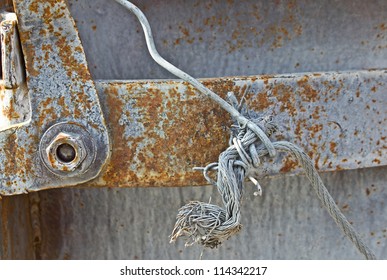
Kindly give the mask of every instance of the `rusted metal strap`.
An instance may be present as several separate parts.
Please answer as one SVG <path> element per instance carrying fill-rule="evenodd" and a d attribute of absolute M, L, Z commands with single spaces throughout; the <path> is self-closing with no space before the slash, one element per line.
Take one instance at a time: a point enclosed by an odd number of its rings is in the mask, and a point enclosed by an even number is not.
<path fill-rule="evenodd" d="M 230 119 L 226 113 L 207 99 L 200 97 L 194 89 L 180 81 L 151 81 L 97 81 L 96 85 L 110 132 L 112 145 L 111 159 L 99 177 L 84 185 L 90 187 L 114 186 L 119 187 L 156 186 L 185 186 L 206 184 L 201 173 L 191 168 L 216 161 L 219 153 L 228 146 Z M 383 70 L 368 71 L 333 73 L 313 73 L 309 74 L 210 79 L 202 80 L 204 84 L 224 97 L 228 91 L 233 91 L 240 99 L 244 94 L 249 107 L 258 112 L 266 112 L 275 116 L 275 120 L 280 126 L 276 140 L 290 140 L 307 151 L 319 171 L 329 171 L 387 165 L 387 129 L 385 125 L 387 113 L 386 87 L 387 71 Z M 32 145 L 39 146 L 39 139 L 31 134 L 22 135 L 9 131 L 1 133 L 0 168 L 8 173 L 0 172 L 1 194 L 7 194 L 15 182 L 23 182 L 23 188 L 15 189 L 16 193 L 40 189 L 36 182 L 40 175 L 25 167 L 24 162 L 30 162 L 35 154 L 26 154 L 24 146 L 14 145 L 30 138 Z M 261 174 L 274 175 L 280 173 L 294 173 L 302 171 L 295 161 L 288 157 L 280 157 L 274 162 L 263 162 Z M 66 182 L 62 184 L 44 184 L 44 188 L 62 187 Z M 43 102 L 41 109 L 43 113 L 51 107 Z"/>
<path fill-rule="evenodd" d="M 201 172 L 195 171 L 191 168 L 217 161 L 218 154 L 228 146 L 230 119 L 227 113 L 206 98 L 200 97 L 193 88 L 180 81 L 98 81 L 96 84 L 111 133 L 112 141 L 112 156 L 104 173 L 87 186 L 112 186 L 123 187 L 146 186 L 184 186 L 205 184 Z M 201 80 L 205 85 L 223 97 L 230 91 L 234 92 L 239 100 L 244 94 L 249 107 L 258 112 L 266 112 L 275 116 L 276 123 L 280 124 L 279 132 L 274 140 L 288 140 L 303 148 L 313 160 L 317 169 L 321 171 L 328 171 L 378 166 L 387 164 L 387 129 L 385 125 L 387 114 L 387 90 L 386 86 L 387 71 L 383 70 L 334 73 L 315 73 L 291 75 L 240 77 Z M 295 173 L 301 170 L 297 163 L 289 157 L 281 157 L 274 162 L 265 162 L 262 167 L 263 174 L 274 175 L 280 173 Z"/>

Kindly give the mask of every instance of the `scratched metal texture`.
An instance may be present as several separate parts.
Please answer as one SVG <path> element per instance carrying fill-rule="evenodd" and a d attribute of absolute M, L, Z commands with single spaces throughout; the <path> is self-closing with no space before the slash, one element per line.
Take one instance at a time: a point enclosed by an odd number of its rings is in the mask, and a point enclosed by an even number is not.
<path fill-rule="evenodd" d="M 135 1 L 145 12 L 154 29 L 160 52 L 176 64 L 195 76 L 200 77 L 353 70 L 376 68 L 385 68 L 387 64 L 387 23 L 385 16 L 387 5 L 386 1 L 271 1 L 178 1 L 144 1 Z M 23 251 L 32 250 L 37 258 L 52 259 L 198 259 L 201 251 L 198 247 L 185 249 L 182 242 L 175 245 L 168 244 L 168 236 L 173 226 L 177 209 L 188 201 L 198 199 L 206 201 L 211 197 L 213 202 L 221 203 L 213 187 L 188 187 L 184 188 L 85 189 L 77 188 L 39 192 L 39 218 L 38 228 L 33 229 L 37 241 Z M 242 219 L 244 227 L 241 234 L 231 239 L 218 250 L 205 250 L 204 259 L 356 259 L 361 257 L 338 230 L 326 212 L 321 208 L 304 175 L 266 178 L 260 182 L 265 190 L 262 198 L 253 198 L 251 189 L 246 190 Z M 171 77 L 149 59 L 138 24 L 129 14 L 112 1 L 70 1 L 71 11 L 77 22 L 93 79 L 124 79 L 167 78 Z M 379 258 L 387 259 L 386 167 L 324 173 L 323 178 L 336 201 Z M 20 202 L 18 197 L 9 197 L 14 204 L 25 208 L 28 202 Z M 4 258 L 23 258 L 20 254 L 5 254 L 3 249 L 0 254 Z M 0 202 L 2 210 L 11 207 Z M 2 223 L 11 216 L 5 214 Z M 27 230 L 29 224 L 19 227 Z"/>

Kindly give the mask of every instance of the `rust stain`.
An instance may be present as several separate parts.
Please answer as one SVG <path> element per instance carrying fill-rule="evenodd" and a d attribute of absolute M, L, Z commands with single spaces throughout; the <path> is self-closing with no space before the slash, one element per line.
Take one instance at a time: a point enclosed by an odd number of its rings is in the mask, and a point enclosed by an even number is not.
<path fill-rule="evenodd" d="M 3 108 L 3 115 L 7 117 L 9 119 L 18 119 L 20 116 L 20 114 L 16 111 L 14 107 L 14 103 L 12 99 L 11 102 L 10 101 L 9 106 Z"/>
<path fill-rule="evenodd" d="M 192 87 L 184 83 L 172 81 L 166 82 L 148 82 L 128 84 L 110 84 L 106 89 L 108 107 L 114 114 L 108 114 L 108 122 L 113 130 L 111 134 L 118 138 L 113 141 L 113 157 L 104 176 L 105 183 L 117 186 L 163 186 L 196 185 L 204 183 L 202 175 L 191 170 L 192 166 L 203 166 L 217 160 L 219 153 L 227 147 L 228 135 L 230 123 L 229 116 L 210 100 L 197 93 Z M 313 92 L 306 97 L 298 99 L 295 90 L 299 85 L 294 85 L 280 79 L 268 80 L 273 77 L 257 77 L 256 85 L 261 89 L 255 89 L 255 93 L 247 92 L 246 97 L 249 108 L 258 111 L 263 111 L 269 107 L 277 113 L 285 113 L 287 119 L 293 120 L 295 143 L 307 141 L 308 150 L 306 151 L 312 159 L 316 168 L 342 170 L 353 164 L 349 159 L 338 155 L 338 143 L 324 140 L 324 129 L 325 119 L 329 117 L 327 108 L 320 104 L 314 104 L 316 91 L 305 84 L 322 84 L 327 93 L 325 97 L 329 99 L 337 94 L 337 86 L 329 83 L 325 83 L 325 79 L 312 77 L 304 76 L 296 80 L 306 92 Z M 229 91 L 236 93 L 238 100 L 245 92 L 248 86 L 237 86 L 245 77 L 238 78 L 206 79 L 202 83 L 224 98 Z M 137 135 L 125 132 L 125 128 L 133 124 L 118 124 L 124 117 L 131 123 L 139 122 L 135 125 L 144 125 L 141 133 Z M 295 160 L 288 158 L 283 160 L 280 172 L 293 172 L 300 168 Z M 301 118 L 294 116 L 302 111 L 302 106 L 307 114 Z M 345 81 L 338 78 L 339 88 L 344 87 Z M 130 103 L 131 109 L 124 109 Z M 330 155 L 334 154 L 334 161 Z M 319 123 L 314 122 L 320 119 Z"/>
<path fill-rule="evenodd" d="M 58 106 L 62 109 L 62 116 L 65 117 L 70 117 L 72 115 L 70 111 L 66 105 L 65 101 L 65 97 L 63 96 L 61 96 L 57 101 Z M 74 113 L 75 116 L 78 113 Z"/>
<path fill-rule="evenodd" d="M 47 103 L 48 99 L 44 101 L 42 106 L 38 106 L 43 109 L 38 120 L 38 126 L 42 127 L 51 121 L 62 117 L 66 118 L 72 116 L 77 119 L 84 117 L 85 111 L 90 110 L 95 104 L 88 99 L 89 95 L 84 93 L 89 89 L 85 84 L 92 81 L 90 73 L 86 64 L 79 61 L 75 55 L 78 53 L 83 54 L 83 49 L 81 45 L 69 39 L 61 26 L 54 24 L 60 20 L 69 21 L 71 26 L 71 17 L 66 13 L 67 9 L 65 1 L 59 0 L 50 0 L 48 1 L 32 1 L 28 4 L 27 8 L 31 11 L 30 15 L 26 15 L 21 12 L 21 26 L 24 20 L 28 20 L 29 16 L 34 17 L 32 13 L 37 14 L 43 14 L 42 18 L 43 26 L 26 32 L 21 28 L 20 37 L 25 55 L 26 62 L 27 82 L 33 77 L 39 78 L 43 67 L 51 67 L 53 72 L 64 69 L 70 84 L 68 88 L 68 92 L 60 93 L 57 100 L 51 100 Z M 51 36 L 45 40 L 42 37 L 42 44 L 31 43 L 31 38 L 36 36 L 36 32 L 43 36 Z M 22 3 L 16 3 L 16 9 L 23 9 L 24 7 Z M 56 65 L 52 65 L 52 60 L 56 61 L 60 60 L 60 68 Z M 63 93 L 69 96 L 69 100 L 62 98 Z M 79 106 L 66 106 L 66 104 L 79 104 Z M 37 49 L 41 49 L 42 53 L 38 53 Z M 24 28 L 26 30 L 30 29 Z"/>
<path fill-rule="evenodd" d="M 289 86 L 282 84 L 277 84 L 279 85 L 274 85 L 272 89 L 272 93 L 277 99 L 281 107 L 280 106 L 280 111 L 283 112 L 287 111 L 290 115 L 294 117 L 298 113 L 296 108 L 295 105 L 295 98 L 293 93 L 293 89 Z"/>
<path fill-rule="evenodd" d="M 335 154 L 337 154 L 337 144 L 334 142 L 330 142 L 330 151 Z"/>
<path fill-rule="evenodd" d="M 282 169 L 281 167 L 280 172 L 285 173 L 292 171 L 299 167 L 299 166 L 298 162 L 290 157 L 288 157 L 284 159 Z"/>
<path fill-rule="evenodd" d="M 205 183 L 201 173 L 191 170 L 196 166 L 204 166 L 209 163 L 217 160 L 219 153 L 227 147 L 228 138 L 224 127 L 230 125 L 229 119 L 224 111 L 211 102 L 204 102 L 196 97 L 198 93 L 188 85 L 182 95 L 174 87 L 174 82 L 170 82 L 171 87 L 166 94 L 155 87 L 144 89 L 142 85 L 127 86 L 126 92 L 137 92 L 133 109 L 136 112 L 122 111 L 125 99 L 134 98 L 124 92 L 122 96 L 117 86 L 105 92 L 109 109 L 107 120 L 110 125 L 113 146 L 111 159 L 103 176 L 104 181 L 113 186 L 122 186 L 122 182 L 126 182 L 133 186 L 141 183 L 141 186 L 163 186 L 167 180 L 169 185 L 179 185 L 193 183 Z M 144 126 L 144 131 L 137 135 L 126 134 L 125 126 L 118 123 L 123 117 L 127 118 L 131 123 Z M 221 92 L 219 83 L 214 83 L 209 87 L 224 96 L 228 90 L 235 90 L 230 82 Z M 179 106 L 171 110 L 170 106 L 178 102 Z M 216 130 L 212 123 L 222 123 Z M 216 143 L 212 142 L 214 138 L 219 140 Z M 211 150 L 202 149 L 211 146 Z M 135 115 L 140 113 L 140 117 Z"/>
<path fill-rule="evenodd" d="M 29 7 L 29 10 L 34 13 L 38 13 L 39 3 L 40 2 L 32 2 Z"/>
<path fill-rule="evenodd" d="M 124 105 L 122 101 L 118 97 L 118 88 L 112 87 L 107 91 L 105 92 L 107 104 L 109 109 L 109 113 L 106 117 L 109 124 L 110 122 L 110 134 L 112 137 L 112 148 L 113 146 L 110 162 L 103 176 L 103 179 L 113 186 L 117 185 L 120 180 L 124 177 L 127 177 L 136 182 L 137 175 L 133 172 L 129 172 L 127 164 L 132 160 L 133 156 L 133 152 L 127 149 L 127 143 L 125 138 L 124 140 L 124 126 L 118 124 L 121 114 L 122 109 Z"/>
<path fill-rule="evenodd" d="M 80 80 L 79 79 L 83 82 L 91 80 L 91 76 L 88 70 L 86 65 L 76 60 L 73 54 L 74 54 L 74 50 L 70 47 L 67 41 L 67 38 L 63 37 L 59 38 L 58 37 L 56 44 L 59 50 L 60 57 L 62 61 L 63 65 L 67 70 L 67 74 L 70 78 L 75 73 L 77 76 L 77 80 Z M 79 45 L 78 48 L 80 48 Z"/>
<path fill-rule="evenodd" d="M 270 100 L 266 93 L 261 93 L 257 95 L 256 100 L 256 105 L 253 107 L 260 111 L 262 111 L 268 108 L 274 104 L 273 101 Z"/>
<path fill-rule="evenodd" d="M 304 77 L 297 81 L 297 83 L 299 87 L 301 90 L 297 92 L 300 94 L 300 95 L 303 101 L 310 102 L 315 102 L 317 101 L 319 97 L 319 93 L 309 84 L 309 76 L 304 76 Z"/>
<path fill-rule="evenodd" d="M 305 127 L 306 122 L 304 121 L 306 120 L 299 120 L 298 122 L 297 120 L 296 127 L 294 133 L 296 138 L 301 141 L 301 140 L 303 136 L 303 132 L 302 127 Z"/>
<path fill-rule="evenodd" d="M 18 170 L 16 164 L 16 160 L 15 155 L 17 147 L 17 142 L 16 144 L 17 139 L 15 134 L 11 134 L 7 139 L 5 147 L 7 147 L 7 149 L 3 149 L 3 151 L 2 151 L 5 155 L 6 162 L 4 164 L 4 174 L 7 176 L 11 176 L 16 171 L 14 170 Z"/>
<path fill-rule="evenodd" d="M 382 163 L 381 162 L 380 159 L 376 158 L 371 162 L 378 164 Z"/>
<path fill-rule="evenodd" d="M 183 43 L 190 44 L 196 41 L 202 42 L 204 36 L 209 49 L 215 49 L 217 42 L 215 34 L 224 33 L 227 38 L 222 49 L 226 49 L 227 53 L 236 52 L 243 48 L 259 48 L 266 47 L 271 50 L 282 47 L 290 41 L 302 35 L 303 28 L 299 19 L 303 10 L 295 2 L 291 4 L 287 3 L 280 4 L 283 10 L 283 14 L 277 19 L 275 23 L 270 23 L 265 16 L 269 13 L 270 5 L 265 6 L 263 9 L 254 3 L 248 4 L 251 7 L 245 11 L 241 11 L 235 8 L 236 3 L 226 5 L 235 5 L 229 8 L 235 12 L 227 13 L 224 8 L 218 9 L 212 2 L 203 2 L 193 4 L 194 10 L 207 9 L 211 9 L 213 15 L 205 18 L 200 17 L 197 19 L 192 17 L 188 18 L 183 22 L 177 24 L 179 31 L 175 37 L 171 39 L 170 44 L 166 39 L 163 43 L 166 45 L 171 44 L 176 46 Z M 172 25 L 168 27 L 172 30 Z M 232 30 L 232 32 L 227 32 L 227 30 Z M 195 30 L 192 26 L 196 26 Z M 194 20 L 197 23 L 193 24 Z"/>
<path fill-rule="evenodd" d="M 16 133 L 13 133 L 9 135 L 4 144 L 5 149 L 0 150 L 4 154 L 5 162 L 2 164 L 4 165 L 3 176 L 6 178 L 10 178 L 11 176 L 15 176 L 19 178 L 25 178 L 26 174 L 29 173 L 32 167 L 32 162 L 31 155 L 27 153 L 26 148 L 18 144 L 18 139 Z M 17 182 L 15 181 L 7 181 L 7 186 L 9 187 Z"/>
<path fill-rule="evenodd" d="M 320 132 L 323 128 L 323 125 L 321 124 L 314 124 L 316 125 L 312 125 L 309 130 L 312 132 L 311 135 L 312 138 L 314 138 L 316 133 Z"/>

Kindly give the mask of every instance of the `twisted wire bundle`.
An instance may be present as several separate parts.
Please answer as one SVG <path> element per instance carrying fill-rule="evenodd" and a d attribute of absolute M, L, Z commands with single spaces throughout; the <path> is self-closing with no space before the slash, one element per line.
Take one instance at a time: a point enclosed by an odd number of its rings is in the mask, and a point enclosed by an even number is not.
<path fill-rule="evenodd" d="M 249 176 L 254 182 L 258 182 L 250 174 L 252 169 L 258 167 L 260 160 L 257 151 L 256 145 L 261 143 L 256 134 L 245 126 L 243 127 L 236 123 L 233 128 L 229 146 L 225 151 L 220 154 L 218 163 L 212 163 L 203 168 L 203 175 L 210 184 L 216 186 L 222 198 L 224 208 L 208 203 L 196 201 L 192 201 L 180 209 L 178 214 L 176 223 L 171 236 L 171 242 L 175 241 L 179 236 L 187 236 L 186 246 L 199 243 L 206 247 L 212 248 L 216 247 L 233 235 L 239 232 L 241 228 L 240 219 L 241 203 L 244 186 L 245 177 Z M 252 121 L 268 134 L 270 134 L 274 131 L 275 127 L 271 117 L 260 117 L 250 121 Z M 245 111 L 245 107 L 237 108 L 237 104 L 235 96 L 229 92 L 229 99 L 232 105 L 237 109 Z M 217 170 L 217 178 L 215 182 L 209 175 L 208 171 Z"/>

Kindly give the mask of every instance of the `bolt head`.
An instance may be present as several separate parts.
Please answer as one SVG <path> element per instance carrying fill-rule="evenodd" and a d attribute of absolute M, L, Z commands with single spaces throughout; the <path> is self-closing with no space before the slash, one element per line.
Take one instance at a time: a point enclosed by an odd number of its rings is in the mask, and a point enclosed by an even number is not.
<path fill-rule="evenodd" d="M 49 144 L 46 149 L 46 153 L 48 160 L 49 165 L 54 169 L 59 171 L 70 172 L 74 171 L 85 159 L 87 155 L 86 150 L 85 144 L 79 135 L 72 133 L 64 132 L 60 132 L 55 136 Z M 62 148 L 67 147 L 67 152 Z"/>
<path fill-rule="evenodd" d="M 54 125 L 47 129 L 40 140 L 39 149 L 39 153 L 43 164 L 49 171 L 57 176 L 68 178 L 78 176 L 84 176 L 85 173 L 88 172 L 96 157 L 96 146 L 94 141 L 87 129 L 83 126 L 74 122 L 61 122 Z"/>

